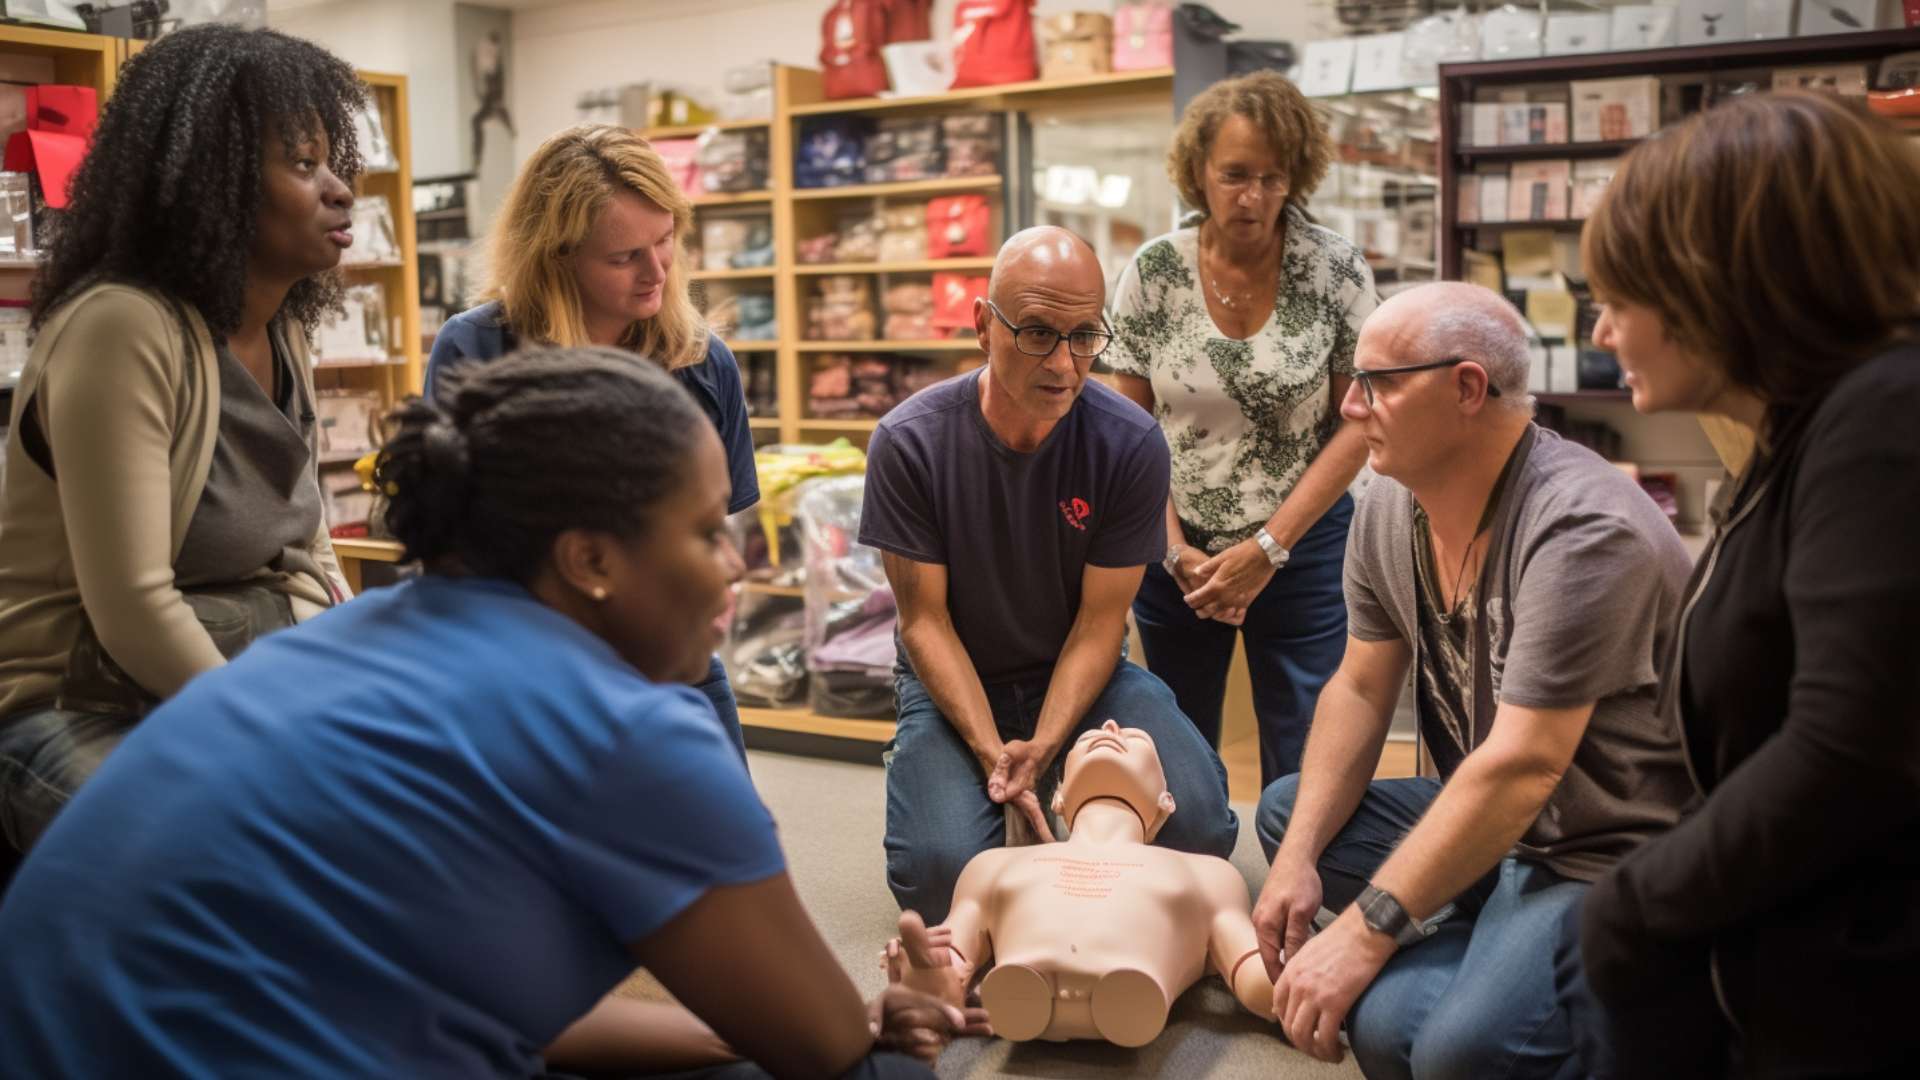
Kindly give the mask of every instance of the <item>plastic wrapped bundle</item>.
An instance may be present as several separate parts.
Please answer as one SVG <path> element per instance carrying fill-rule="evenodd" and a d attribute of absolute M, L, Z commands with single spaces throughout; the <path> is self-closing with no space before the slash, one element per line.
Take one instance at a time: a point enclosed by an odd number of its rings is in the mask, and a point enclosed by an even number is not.
<path fill-rule="evenodd" d="M 806 562 L 805 644 L 813 710 L 822 714 L 854 718 L 886 717 L 893 708 L 894 629 L 897 618 L 892 592 L 888 589 L 879 551 L 856 543 L 865 478 L 852 476 L 809 481 L 802 486 L 795 501 L 795 517 Z"/>

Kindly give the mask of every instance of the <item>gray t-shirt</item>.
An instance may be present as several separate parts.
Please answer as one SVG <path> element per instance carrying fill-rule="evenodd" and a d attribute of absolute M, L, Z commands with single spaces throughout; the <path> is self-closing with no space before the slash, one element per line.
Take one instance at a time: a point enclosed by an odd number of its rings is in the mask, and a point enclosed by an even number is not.
<path fill-rule="evenodd" d="M 1675 824 L 1695 797 L 1682 760 L 1677 731 L 1657 715 L 1657 691 L 1690 564 L 1679 537 L 1649 497 L 1626 475 L 1588 450 L 1531 426 L 1515 450 L 1506 485 L 1493 513 L 1487 550 L 1463 640 L 1466 656 L 1454 676 L 1428 682 L 1431 691 L 1452 694 L 1452 724 L 1422 699 L 1418 708 L 1421 730 L 1445 779 L 1489 735 L 1499 703 L 1547 710 L 1596 702 L 1587 730 L 1562 781 L 1516 850 L 1575 880 L 1593 881 L 1645 839 Z M 1345 572 L 1350 634 L 1363 640 L 1402 640 L 1416 651 L 1416 671 L 1438 659 L 1426 656 L 1415 550 L 1417 509 L 1407 488 L 1384 476 L 1371 483 L 1359 502 L 1350 536 Z"/>
<path fill-rule="evenodd" d="M 174 566 L 177 581 L 185 585 L 232 583 L 279 564 L 284 553 L 295 552 L 290 569 L 310 569 L 307 550 L 322 521 L 322 507 L 310 442 L 315 417 L 314 406 L 293 366 L 294 360 L 275 327 L 273 335 L 274 393 L 269 396 L 222 340 L 215 344 L 221 391 L 218 434 L 206 482 Z"/>

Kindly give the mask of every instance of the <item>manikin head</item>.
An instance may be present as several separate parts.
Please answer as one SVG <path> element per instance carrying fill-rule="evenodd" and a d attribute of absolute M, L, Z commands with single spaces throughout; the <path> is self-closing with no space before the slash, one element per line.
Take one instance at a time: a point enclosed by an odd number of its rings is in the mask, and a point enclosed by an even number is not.
<path fill-rule="evenodd" d="M 1053 812 L 1065 819 L 1071 831 L 1079 809 L 1093 799 L 1106 798 L 1122 801 L 1138 815 L 1144 827 L 1144 840 L 1150 843 L 1175 809 L 1174 799 L 1167 787 L 1162 764 L 1151 736 L 1140 728 L 1122 728 L 1112 719 L 1080 736 L 1066 758 L 1063 778 L 1054 795 Z"/>

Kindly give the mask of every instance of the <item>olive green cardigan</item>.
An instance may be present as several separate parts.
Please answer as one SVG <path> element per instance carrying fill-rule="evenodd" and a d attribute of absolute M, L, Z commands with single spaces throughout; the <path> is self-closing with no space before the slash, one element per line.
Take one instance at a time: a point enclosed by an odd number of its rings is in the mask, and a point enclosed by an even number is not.
<path fill-rule="evenodd" d="M 103 282 L 56 308 L 42 326 L 15 393 L 0 506 L 0 715 L 52 702 L 86 614 L 107 653 L 142 686 L 164 699 L 224 659 L 177 589 L 173 569 L 209 473 L 220 417 L 220 386 L 214 342 L 200 314 L 145 288 Z M 348 595 L 324 520 L 308 547 L 325 581 L 309 573 L 260 571 L 258 576 L 288 594 L 297 618 L 307 618 Z M 58 483 L 25 451 L 21 419 L 29 407 L 56 464 Z M 296 368 L 311 389 L 311 366 L 304 336 L 295 327 L 286 334 Z"/>

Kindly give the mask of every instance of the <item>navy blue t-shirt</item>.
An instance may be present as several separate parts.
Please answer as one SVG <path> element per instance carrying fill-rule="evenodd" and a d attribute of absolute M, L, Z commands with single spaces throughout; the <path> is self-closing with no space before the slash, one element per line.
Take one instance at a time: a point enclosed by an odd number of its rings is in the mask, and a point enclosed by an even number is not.
<path fill-rule="evenodd" d="M 428 577 L 368 594 L 255 644 L 230 664 L 202 675 L 141 723 L 78 794 L 28 856 L 0 909 L 0 1077 L 526 1077 L 541 1072 L 541 1049 L 633 971 L 628 944 L 647 938 L 713 887 L 765 880 L 785 868 L 773 825 L 735 750 L 695 690 L 651 683 L 597 637 L 505 580 Z"/>
<path fill-rule="evenodd" d="M 714 424 L 726 453 L 732 488 L 728 512 L 733 514 L 752 506 L 760 500 L 752 439 L 739 363 L 722 340 L 709 335 L 706 360 L 670 372 L 694 397 Z M 505 322 L 503 305 L 495 300 L 450 318 L 436 335 L 424 378 L 427 397 L 435 397 L 437 377 L 470 362 L 491 360 L 514 350 L 520 343 Z"/>
<path fill-rule="evenodd" d="M 1088 381 L 1078 399 L 1036 450 L 1026 454 L 1007 447 L 992 431 L 981 410 L 978 389 L 983 368 L 924 389 L 885 415 L 870 441 L 859 542 L 920 562 L 948 566 L 949 614 L 982 682 L 989 685 L 1038 678 L 1050 672 L 1078 613 L 1084 567 L 1131 567 L 1157 562 L 1165 552 L 1165 514 L 1170 468 L 1168 447 L 1155 420 L 1134 403 L 1098 381 Z"/>

